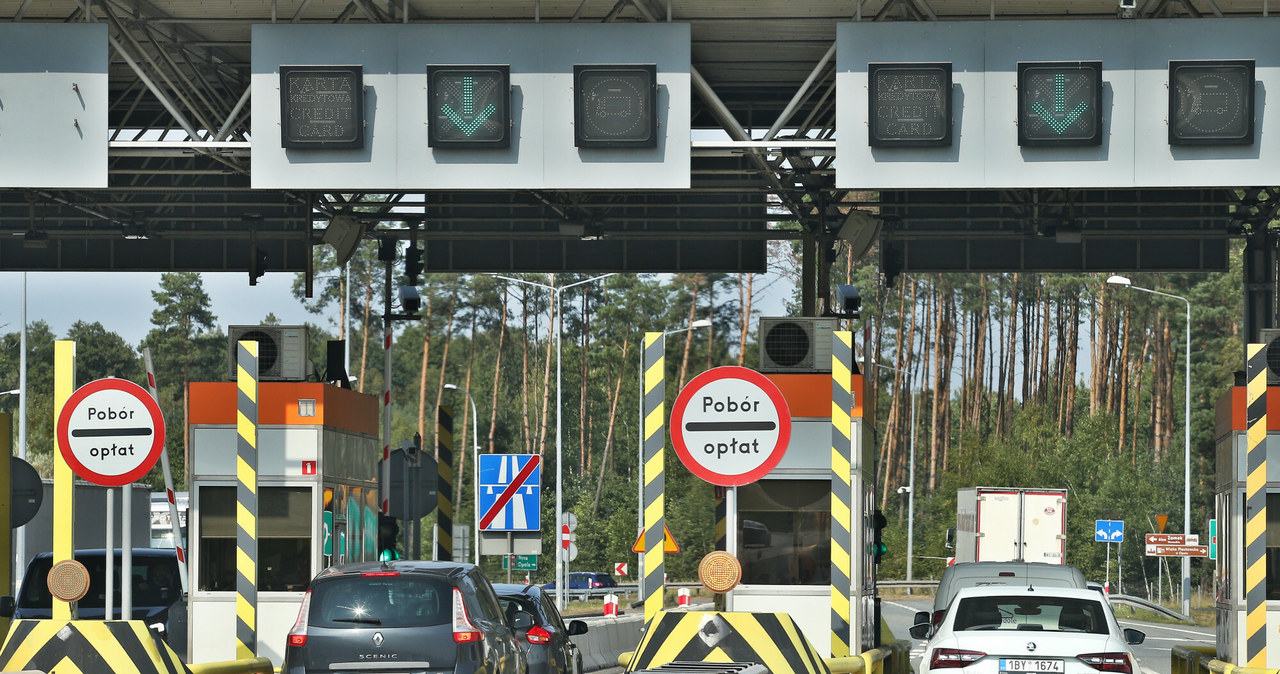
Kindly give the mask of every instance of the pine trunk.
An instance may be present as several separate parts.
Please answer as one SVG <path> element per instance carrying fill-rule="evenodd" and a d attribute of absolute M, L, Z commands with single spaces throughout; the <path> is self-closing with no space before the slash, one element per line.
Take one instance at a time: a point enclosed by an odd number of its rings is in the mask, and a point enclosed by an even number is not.
<path fill-rule="evenodd" d="M 495 357 L 494 375 L 492 384 L 491 413 L 487 437 L 487 454 L 496 452 L 495 442 L 497 414 L 499 403 L 499 395 L 503 354 L 508 315 L 508 307 L 507 296 L 505 291 L 502 295 L 502 305 L 498 339 Z"/>
<path fill-rule="evenodd" d="M 606 472 L 609 466 L 615 440 L 614 431 L 616 423 L 622 384 L 626 370 L 626 366 L 620 366 L 618 372 L 610 404 L 608 430 L 606 435 L 604 451 L 600 464 L 596 493 L 593 502 L 592 513 L 593 517 L 598 511 L 601 501 Z M 619 362 L 625 364 L 629 345 L 629 337 L 632 331 L 630 323 L 624 333 L 622 348 Z"/>

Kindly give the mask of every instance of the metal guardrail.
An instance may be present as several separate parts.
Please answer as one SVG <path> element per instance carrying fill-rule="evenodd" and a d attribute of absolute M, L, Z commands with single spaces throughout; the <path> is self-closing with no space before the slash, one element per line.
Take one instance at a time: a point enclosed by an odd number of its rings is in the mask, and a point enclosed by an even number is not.
<path fill-rule="evenodd" d="M 900 640 L 862 653 L 856 656 L 836 658 L 825 658 L 824 661 L 833 674 L 907 674 L 911 671 L 910 660 L 911 641 Z"/>
<path fill-rule="evenodd" d="M 1112 604 L 1118 603 L 1137 607 L 1164 615 L 1173 619 L 1183 621 L 1189 624 L 1195 624 L 1195 622 L 1191 617 L 1157 603 L 1135 596 L 1120 594 L 1110 594 L 1106 596 Z"/>
<path fill-rule="evenodd" d="M 1171 674 L 1207 674 L 1211 673 L 1224 674 L 1229 670 L 1234 674 L 1261 674 L 1265 672 L 1273 672 L 1277 670 L 1267 670 L 1256 668 L 1242 668 L 1214 659 L 1216 652 L 1216 647 L 1212 646 L 1185 645 L 1176 645 L 1171 648 L 1170 654 Z"/>

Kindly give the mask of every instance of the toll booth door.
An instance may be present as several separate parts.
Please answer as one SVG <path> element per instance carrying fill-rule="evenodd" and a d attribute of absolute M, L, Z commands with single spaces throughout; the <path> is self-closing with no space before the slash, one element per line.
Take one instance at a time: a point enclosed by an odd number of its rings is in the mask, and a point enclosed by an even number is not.
<path fill-rule="evenodd" d="M 1021 551 L 1018 542 L 1018 531 L 1009 524 L 1020 521 L 1020 494 L 1016 492 L 986 492 L 980 496 L 977 506 L 977 531 L 981 533 L 976 545 L 975 561 L 1013 561 L 1021 558 Z"/>

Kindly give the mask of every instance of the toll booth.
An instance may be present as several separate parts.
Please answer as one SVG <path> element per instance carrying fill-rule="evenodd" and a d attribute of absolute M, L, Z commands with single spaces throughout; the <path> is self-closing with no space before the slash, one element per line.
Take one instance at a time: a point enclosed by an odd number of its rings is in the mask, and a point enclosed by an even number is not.
<path fill-rule="evenodd" d="M 377 467 L 382 445 L 378 436 L 378 398 L 319 382 L 259 382 L 258 479 L 258 655 L 281 665 L 288 630 L 294 624 L 307 583 L 321 570 L 333 564 L 376 559 L 377 513 Z M 191 383 L 189 401 L 191 518 L 189 522 L 190 632 L 190 663 L 235 660 L 237 524 L 237 386 L 235 382 Z"/>
<path fill-rule="evenodd" d="M 792 420 L 790 445 L 780 463 L 765 477 L 749 485 L 728 489 L 726 510 L 727 548 L 740 559 L 743 569 L 742 582 L 727 595 L 726 607 L 731 610 L 789 613 L 821 656 L 831 656 L 832 378 L 830 371 L 830 331 L 821 329 L 830 319 L 790 319 L 809 331 L 808 348 L 822 348 L 820 340 L 826 340 L 826 373 L 822 372 L 822 353 L 803 362 L 796 373 L 770 372 L 768 355 L 762 356 L 762 373 L 778 386 L 788 404 Z M 851 555 L 851 647 L 870 647 L 880 624 L 875 606 L 874 566 L 869 548 L 871 534 L 867 514 L 874 510 L 873 427 L 863 414 L 863 376 L 854 374 L 850 383 L 854 405 L 851 414 Z M 770 328 L 762 318 L 762 333 Z"/>
<path fill-rule="evenodd" d="M 1248 441 L 1246 431 L 1247 409 L 1247 392 L 1245 386 L 1235 386 L 1218 403 L 1215 417 L 1216 463 L 1215 515 L 1217 526 L 1214 590 L 1217 618 L 1217 659 L 1242 665 L 1247 660 L 1245 554 L 1244 515 L 1246 511 L 1246 489 Z M 1280 668 L 1280 633 L 1272 626 L 1280 623 L 1280 386 L 1267 386 L 1266 479 L 1265 567 L 1266 617 L 1267 668 Z"/>

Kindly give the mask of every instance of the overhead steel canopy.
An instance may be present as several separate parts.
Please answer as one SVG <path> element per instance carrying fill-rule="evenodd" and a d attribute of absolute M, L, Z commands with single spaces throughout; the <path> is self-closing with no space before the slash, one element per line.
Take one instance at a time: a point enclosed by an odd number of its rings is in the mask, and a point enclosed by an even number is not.
<path fill-rule="evenodd" d="M 302 271 L 331 216 L 354 210 L 372 226 L 365 236 L 409 238 L 411 227 L 425 248 L 428 271 L 763 270 L 763 240 L 800 236 L 775 224 L 799 220 L 812 247 L 835 236 L 851 205 L 885 216 L 884 234 L 896 270 L 1094 269 L 1102 258 L 1088 252 L 1088 241 L 1110 237 L 1134 241 L 1141 251 L 1162 240 L 1195 241 L 1158 265 L 1149 253 L 1107 258 L 1110 269 L 1219 269 L 1223 237 L 1267 223 L 1275 215 L 1277 198 L 1266 184 L 1172 194 L 1149 190 L 1016 190 L 860 192 L 834 189 L 836 25 L 848 21 L 1021 20 L 1079 18 L 1124 20 L 1115 0 L 496 0 L 245 0 L 213 4 L 191 0 L 0 0 L 0 22 L 105 22 L 109 34 L 107 189 L 0 189 L 0 270 L 245 270 L 254 244 L 267 253 L 270 271 Z M 251 30 L 254 23 L 521 23 L 536 22 L 681 22 L 691 25 L 693 147 L 691 189 L 642 191 L 494 190 L 462 193 L 431 190 L 344 192 L 250 189 L 250 105 L 278 105 L 278 101 L 250 101 Z M 1132 19 L 1167 18 L 1264 17 L 1269 0 L 1139 0 Z M 1082 251 L 1045 266 L 1036 254 L 1019 253 L 1017 266 L 1009 264 L 1009 250 L 1029 251 L 1044 243 L 1047 224 L 1056 226 L 1053 238 L 1080 229 Z M 965 250 L 960 263 L 938 250 Z"/>

